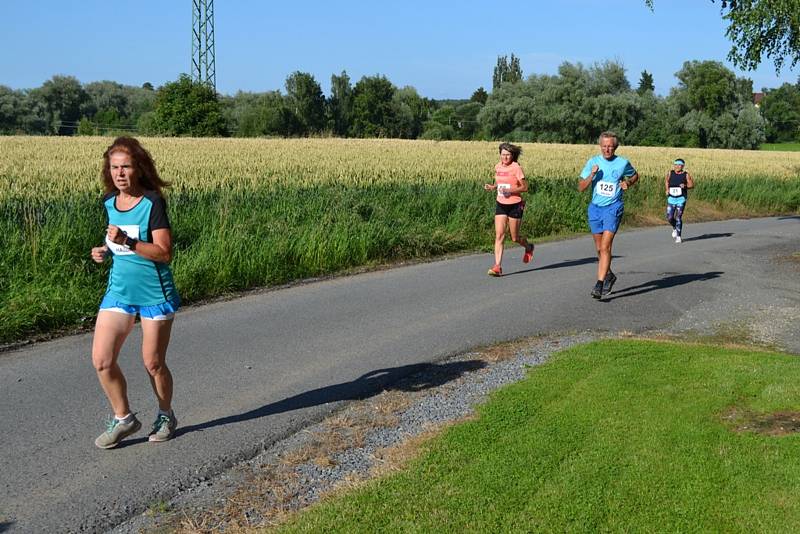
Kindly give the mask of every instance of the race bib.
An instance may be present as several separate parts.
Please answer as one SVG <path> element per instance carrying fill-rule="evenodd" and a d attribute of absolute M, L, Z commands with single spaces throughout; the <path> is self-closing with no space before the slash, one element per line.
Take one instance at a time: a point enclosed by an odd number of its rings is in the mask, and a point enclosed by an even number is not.
<path fill-rule="evenodd" d="M 510 194 L 511 184 L 504 184 L 500 183 L 498 184 L 497 185 L 497 189 L 498 197 L 504 197 L 504 198 Z"/>
<path fill-rule="evenodd" d="M 105 242 L 110 251 L 115 255 L 132 255 L 136 253 L 127 248 L 123 245 L 117 244 L 111 241 L 106 234 Z M 139 239 L 139 225 L 119 225 L 118 227 L 130 237 L 135 239 Z"/>
<path fill-rule="evenodd" d="M 611 182 L 601 181 L 597 183 L 595 189 L 595 193 L 600 196 L 608 198 L 611 198 L 615 196 L 617 191 L 617 183 Z"/>
<path fill-rule="evenodd" d="M 669 187 L 668 191 L 670 196 L 676 197 L 681 196 L 683 196 L 683 188 L 679 187 Z"/>

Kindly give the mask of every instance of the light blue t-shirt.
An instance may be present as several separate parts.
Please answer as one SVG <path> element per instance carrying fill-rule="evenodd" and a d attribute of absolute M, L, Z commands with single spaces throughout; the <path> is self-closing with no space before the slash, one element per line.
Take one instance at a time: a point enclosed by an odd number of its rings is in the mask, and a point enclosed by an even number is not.
<path fill-rule="evenodd" d="M 619 156 L 615 156 L 610 160 L 605 159 L 602 155 L 596 155 L 588 160 L 581 173 L 582 180 L 588 178 L 594 165 L 598 165 L 598 170 L 592 181 L 592 203 L 600 207 L 611 205 L 622 199 L 623 192 L 619 185 L 620 181 L 637 173 L 628 160 Z"/>

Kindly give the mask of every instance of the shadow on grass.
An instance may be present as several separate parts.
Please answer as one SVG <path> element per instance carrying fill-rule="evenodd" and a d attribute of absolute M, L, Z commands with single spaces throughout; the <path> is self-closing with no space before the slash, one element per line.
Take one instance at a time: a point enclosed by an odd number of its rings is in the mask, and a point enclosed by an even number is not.
<path fill-rule="evenodd" d="M 528 269 L 525 269 L 504 274 L 504 277 L 536 271 L 553 269 L 566 268 L 589 264 L 597 262 L 597 256 L 592 256 L 578 259 L 569 260 Z M 612 259 L 622 258 L 623 256 L 613 255 Z"/>
<path fill-rule="evenodd" d="M 710 239 L 723 238 L 730 237 L 735 234 L 728 232 L 726 233 L 718 233 L 704 234 L 697 236 L 683 239 L 684 244 L 686 242 L 703 240 Z"/>
<path fill-rule="evenodd" d="M 725 273 L 719 270 L 700 274 L 685 274 L 671 275 L 657 280 L 653 280 L 636 286 L 627 287 L 618 291 L 612 292 L 610 296 L 600 299 L 604 302 L 606 302 L 620 298 L 624 298 L 639 295 L 653 291 L 679 286 L 694 282 L 699 282 L 711 280 L 719 277 Z"/>
<path fill-rule="evenodd" d="M 466 373 L 485 367 L 486 363 L 478 359 L 440 364 L 424 363 L 374 370 L 351 381 L 311 390 L 287 398 L 243 413 L 230 415 L 202 423 L 178 428 L 175 437 L 193 432 L 246 421 L 291 411 L 341 401 L 365 399 L 384 390 L 392 390 L 412 392 L 439 386 L 455 379 Z M 125 441 L 119 448 L 133 445 L 148 441 L 146 437 Z"/>

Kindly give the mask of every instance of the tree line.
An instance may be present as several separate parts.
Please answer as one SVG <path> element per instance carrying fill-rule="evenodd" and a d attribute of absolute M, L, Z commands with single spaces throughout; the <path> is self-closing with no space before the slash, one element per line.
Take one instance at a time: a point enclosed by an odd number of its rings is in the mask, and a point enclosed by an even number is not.
<path fill-rule="evenodd" d="M 676 75 L 678 83 L 666 96 L 655 95 L 652 74 L 642 71 L 637 88 L 631 85 L 621 64 L 613 61 L 587 66 L 564 62 L 556 74 L 523 76 L 518 57 L 498 56 L 491 92 L 479 87 L 468 100 L 434 100 L 421 96 L 413 86 L 397 87 L 383 75 L 365 76 L 353 84 L 346 71 L 331 76 L 330 95 L 326 96 L 312 74 L 296 71 L 286 78 L 284 91 L 239 92 L 231 96 L 217 94 L 209 86 L 192 81 L 186 74 L 156 89 L 148 82 L 139 87 L 104 81 L 82 84 L 72 76 L 54 76 L 37 89 L 17 90 L 0 85 L 0 134 L 85 135 L 131 132 L 143 135 L 194 136 L 306 136 L 371 137 L 447 140 L 495 140 L 576 143 L 594 142 L 601 131 L 613 128 L 626 144 L 636 145 L 755 149 L 763 142 L 800 141 L 800 82 L 765 91 L 759 107 L 754 105 L 752 81 L 737 76 L 718 61 L 686 61 Z"/>

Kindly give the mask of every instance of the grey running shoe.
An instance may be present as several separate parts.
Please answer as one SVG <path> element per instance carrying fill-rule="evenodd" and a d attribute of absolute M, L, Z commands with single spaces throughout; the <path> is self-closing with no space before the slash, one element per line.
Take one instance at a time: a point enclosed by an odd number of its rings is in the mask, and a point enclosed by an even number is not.
<path fill-rule="evenodd" d="M 604 282 L 598 280 L 593 288 L 591 292 L 591 296 L 596 299 L 600 299 L 602 291 L 603 290 Z"/>
<path fill-rule="evenodd" d="M 607 296 L 611 291 L 613 286 L 617 279 L 616 275 L 612 272 L 609 271 L 606 276 L 604 281 L 602 285 L 602 289 L 601 296 Z"/>
<path fill-rule="evenodd" d="M 141 422 L 132 414 L 129 422 L 121 422 L 113 416 L 108 422 L 106 431 L 95 439 L 95 445 L 100 448 L 105 449 L 115 448 L 124 438 L 135 433 L 141 429 Z"/>
<path fill-rule="evenodd" d="M 678 233 L 677 235 L 677 229 L 673 229 L 671 234 L 673 239 L 677 237 Z"/>
<path fill-rule="evenodd" d="M 175 431 L 177 427 L 177 420 L 173 411 L 172 415 L 159 414 L 153 424 L 148 439 L 151 442 L 161 442 L 169 440 L 174 437 Z"/>

